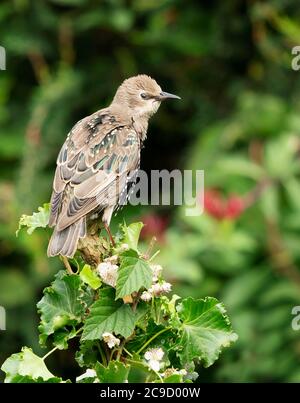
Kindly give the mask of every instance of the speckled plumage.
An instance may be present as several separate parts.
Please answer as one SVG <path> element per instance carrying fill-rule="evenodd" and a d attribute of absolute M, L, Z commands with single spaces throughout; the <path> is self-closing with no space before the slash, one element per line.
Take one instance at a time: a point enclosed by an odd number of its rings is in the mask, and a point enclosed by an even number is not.
<path fill-rule="evenodd" d="M 141 146 L 146 137 L 149 117 L 156 112 L 162 99 L 167 98 L 162 91 L 158 84 L 148 76 L 142 75 L 125 80 L 120 86 L 110 106 L 100 110 L 78 122 L 70 132 L 58 155 L 51 200 L 51 208 L 49 226 L 55 227 L 48 248 L 48 256 L 63 255 L 71 258 L 76 250 L 78 240 L 86 235 L 86 220 L 92 216 L 96 216 L 102 211 L 102 220 L 105 225 L 109 225 L 113 211 L 118 207 L 121 198 L 125 196 L 128 183 L 134 179 L 134 174 L 139 167 Z"/>

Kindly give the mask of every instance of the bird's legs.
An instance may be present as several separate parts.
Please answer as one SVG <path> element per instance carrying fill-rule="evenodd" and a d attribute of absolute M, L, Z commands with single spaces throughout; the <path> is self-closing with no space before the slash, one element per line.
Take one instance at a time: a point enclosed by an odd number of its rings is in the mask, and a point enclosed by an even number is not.
<path fill-rule="evenodd" d="M 110 241 L 113 247 L 115 247 L 115 242 L 111 233 L 109 226 L 105 223 L 104 224 L 105 230 L 106 230 L 109 236 Z"/>
<path fill-rule="evenodd" d="M 61 259 L 64 264 L 67 271 L 70 275 L 73 275 L 74 273 L 68 260 L 67 257 L 60 255 Z"/>

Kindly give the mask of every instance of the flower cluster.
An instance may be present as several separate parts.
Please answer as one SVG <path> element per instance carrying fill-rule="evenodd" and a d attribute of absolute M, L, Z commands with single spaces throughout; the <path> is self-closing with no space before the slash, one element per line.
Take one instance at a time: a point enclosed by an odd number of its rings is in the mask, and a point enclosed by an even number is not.
<path fill-rule="evenodd" d="M 159 281 L 162 270 L 162 266 L 158 265 L 150 265 L 153 275 L 152 279 L 153 283 L 151 287 L 147 290 L 142 293 L 140 299 L 146 302 L 147 302 L 151 300 L 153 296 L 159 296 L 165 293 L 167 293 L 171 291 L 171 287 L 172 287 L 170 283 L 163 281 Z"/>
<path fill-rule="evenodd" d="M 147 362 L 150 369 L 157 372 L 160 370 L 162 360 L 164 355 L 164 351 L 160 348 L 154 348 L 145 352 L 144 357 Z"/>
<path fill-rule="evenodd" d="M 104 283 L 109 285 L 113 287 L 117 286 L 116 285 L 118 270 L 118 265 L 111 262 L 115 262 L 114 257 L 113 255 L 112 257 L 103 262 L 98 265 L 97 270 L 98 273 Z"/>

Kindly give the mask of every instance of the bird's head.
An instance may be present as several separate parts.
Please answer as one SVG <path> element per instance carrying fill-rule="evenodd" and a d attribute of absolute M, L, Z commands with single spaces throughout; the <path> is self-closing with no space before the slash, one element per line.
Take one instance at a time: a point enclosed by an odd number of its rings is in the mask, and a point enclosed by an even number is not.
<path fill-rule="evenodd" d="M 126 105 L 132 113 L 134 117 L 149 118 L 157 111 L 162 101 L 168 99 L 180 99 L 180 97 L 163 91 L 154 79 L 146 75 L 139 75 L 127 79 L 121 84 L 117 91 L 113 100 L 113 103 L 117 103 L 121 105 Z"/>

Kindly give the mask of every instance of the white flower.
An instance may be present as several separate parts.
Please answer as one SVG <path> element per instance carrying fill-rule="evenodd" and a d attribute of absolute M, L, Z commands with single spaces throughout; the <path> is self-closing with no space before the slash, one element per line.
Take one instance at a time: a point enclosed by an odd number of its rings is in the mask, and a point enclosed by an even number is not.
<path fill-rule="evenodd" d="M 109 262 L 103 262 L 98 265 L 97 270 L 98 273 L 102 279 L 104 283 L 105 283 L 115 288 L 117 279 L 118 266 Z"/>
<path fill-rule="evenodd" d="M 140 299 L 146 302 L 149 302 L 152 298 L 152 294 L 148 291 L 144 291 L 141 295 Z"/>
<path fill-rule="evenodd" d="M 144 355 L 145 360 L 148 361 L 148 364 L 151 369 L 157 372 L 160 370 L 160 362 L 162 359 L 164 355 L 164 351 L 160 348 L 155 348 L 148 350 Z"/>
<path fill-rule="evenodd" d="M 125 250 L 129 250 L 129 245 L 126 243 L 122 243 L 120 247 L 121 249 L 125 251 Z"/>
<path fill-rule="evenodd" d="M 119 346 L 120 344 L 120 339 L 117 338 L 112 334 L 108 332 L 106 332 L 102 334 L 102 337 L 105 343 L 107 344 L 110 349 L 116 346 Z"/>
<path fill-rule="evenodd" d="M 171 284 L 167 282 L 163 282 L 161 285 L 161 288 L 163 293 L 167 293 L 171 291 L 172 286 Z"/>
<path fill-rule="evenodd" d="M 162 284 L 158 283 L 153 284 L 148 291 L 149 292 L 153 295 L 158 296 L 164 293 L 167 293 L 171 291 L 172 284 L 171 286 L 171 284 L 164 281 Z"/>
<path fill-rule="evenodd" d="M 87 369 L 86 372 L 81 375 L 77 377 L 76 378 L 76 382 L 77 382 L 86 378 L 93 378 L 97 376 L 95 370 L 91 369 Z"/>
<path fill-rule="evenodd" d="M 153 279 L 152 280 L 153 282 L 157 282 L 160 275 L 163 269 L 161 265 L 153 264 L 151 264 L 150 267 L 152 271 L 153 275 Z"/>

